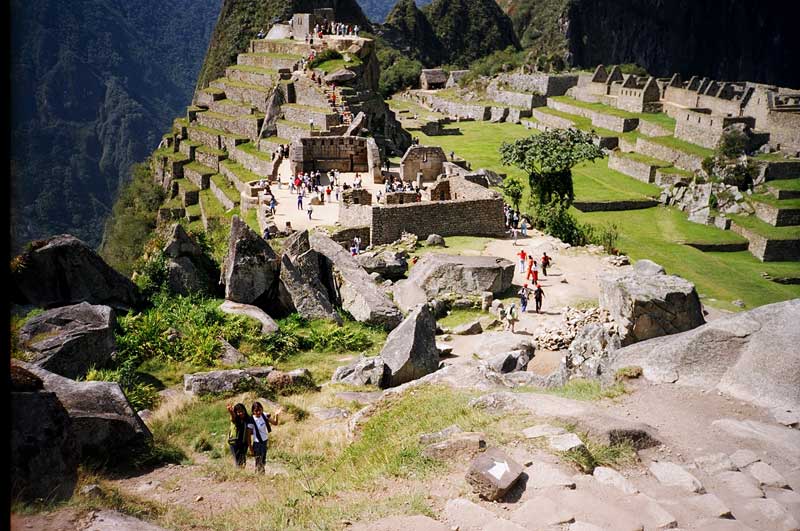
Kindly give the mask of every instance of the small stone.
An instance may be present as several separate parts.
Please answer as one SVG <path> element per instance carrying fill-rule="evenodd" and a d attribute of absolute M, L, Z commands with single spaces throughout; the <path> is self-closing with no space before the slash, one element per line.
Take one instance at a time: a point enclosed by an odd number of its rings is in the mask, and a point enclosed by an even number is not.
<path fill-rule="evenodd" d="M 739 299 L 732 301 L 732 303 L 733 305 L 744 309 L 745 305 L 744 301 L 743 301 Z"/>
<path fill-rule="evenodd" d="M 777 422 L 786 426 L 791 427 L 796 427 L 800 426 L 800 412 L 794 411 L 779 408 L 772 410 L 773 416 Z"/>
<path fill-rule="evenodd" d="M 715 476 L 725 488 L 740 498 L 759 498 L 763 496 L 763 492 L 759 487 L 756 481 L 750 476 L 741 472 L 723 472 Z"/>
<path fill-rule="evenodd" d="M 575 489 L 575 481 L 556 467 L 547 463 L 535 461 L 528 468 L 527 473 L 529 477 L 527 484 L 527 488 L 542 489 L 552 487 L 562 487 L 570 489 Z"/>
<path fill-rule="evenodd" d="M 723 471 L 732 471 L 737 469 L 737 468 L 730 458 L 725 453 L 717 453 L 696 458 L 694 461 L 695 465 L 709 475 L 714 475 Z"/>
<path fill-rule="evenodd" d="M 486 447 L 485 437 L 482 433 L 472 432 L 456 433 L 445 440 L 430 445 L 423 449 L 422 453 L 427 457 L 443 460 L 452 458 L 463 455 L 474 455 Z"/>
<path fill-rule="evenodd" d="M 598 482 L 617 488 L 626 494 L 635 494 L 639 492 L 637 488 L 628 480 L 618 472 L 610 468 L 604 467 L 596 467 L 593 472 L 593 475 Z"/>
<path fill-rule="evenodd" d="M 477 494 L 490 501 L 498 500 L 504 496 L 517 482 L 523 471 L 523 467 L 499 449 L 491 448 L 473 460 L 466 475 L 466 479 L 473 487 Z"/>
<path fill-rule="evenodd" d="M 733 463 L 737 468 L 742 469 L 755 462 L 760 460 L 757 455 L 753 452 L 745 449 L 741 449 L 731 454 L 730 458 Z"/>
<path fill-rule="evenodd" d="M 747 467 L 747 471 L 758 481 L 760 486 L 783 488 L 788 487 L 788 484 L 784 477 L 771 466 L 763 462 L 757 462 Z"/>
<path fill-rule="evenodd" d="M 201 495 L 199 495 L 195 498 L 195 502 L 199 502 L 203 500 L 205 498 Z"/>
<path fill-rule="evenodd" d="M 80 493 L 84 496 L 94 498 L 102 497 L 104 493 L 102 489 L 99 485 L 95 484 L 91 484 L 85 486 L 81 488 Z"/>
<path fill-rule="evenodd" d="M 705 516 L 716 518 L 731 518 L 731 511 L 726 504 L 715 495 L 710 493 L 696 496 L 692 496 L 683 500 L 686 504 L 692 507 Z"/>
<path fill-rule="evenodd" d="M 585 449 L 585 446 L 578 436 L 573 433 L 564 433 L 566 434 L 548 436 L 548 444 L 552 450 L 566 452 L 564 451 L 569 451 Z"/>
<path fill-rule="evenodd" d="M 524 429 L 522 432 L 525 437 L 529 439 L 563 434 L 567 432 L 562 428 L 553 426 L 546 424 L 540 424 Z"/>
<path fill-rule="evenodd" d="M 649 468 L 650 472 L 655 476 L 660 483 L 664 485 L 677 487 L 687 491 L 700 493 L 705 492 L 700 481 L 682 467 L 676 464 L 668 462 L 652 462 Z"/>
<path fill-rule="evenodd" d="M 800 526 L 793 516 L 779 503 L 772 499 L 759 498 L 750 500 L 743 506 L 743 510 L 756 516 L 757 522 L 760 529 L 768 529 L 776 531 L 796 531 Z"/>
<path fill-rule="evenodd" d="M 551 526 L 569 523 L 574 521 L 574 514 L 566 508 L 561 507 L 549 498 L 542 496 L 536 496 L 526 502 L 512 513 L 511 520 L 529 529 L 541 529 Z"/>

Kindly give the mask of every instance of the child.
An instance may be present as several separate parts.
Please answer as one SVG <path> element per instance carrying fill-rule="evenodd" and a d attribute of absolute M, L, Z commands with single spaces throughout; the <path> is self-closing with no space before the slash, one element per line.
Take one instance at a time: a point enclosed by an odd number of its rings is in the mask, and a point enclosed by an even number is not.
<path fill-rule="evenodd" d="M 228 435 L 228 442 L 232 456 L 237 467 L 241 468 L 245 467 L 247 451 L 250 444 L 250 431 L 248 428 L 248 417 L 245 406 L 238 402 L 235 406 L 227 405 L 227 409 L 231 420 Z"/>
<path fill-rule="evenodd" d="M 265 473 L 265 463 L 268 444 L 269 433 L 271 432 L 270 422 L 268 414 L 263 414 L 263 407 L 260 402 L 253 402 L 251 409 L 252 417 L 249 426 L 253 436 L 250 448 L 255 458 L 255 464 L 256 472 L 263 474 Z"/>

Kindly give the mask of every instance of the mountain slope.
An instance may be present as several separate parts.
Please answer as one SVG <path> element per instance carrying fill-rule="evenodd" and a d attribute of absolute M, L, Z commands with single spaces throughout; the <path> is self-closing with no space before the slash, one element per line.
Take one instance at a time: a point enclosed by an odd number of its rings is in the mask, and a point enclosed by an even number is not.
<path fill-rule="evenodd" d="M 153 0 L 119 3 L 108 0 L 12 0 L 12 97 L 11 172 L 12 193 L 11 228 L 12 248 L 17 249 L 25 241 L 63 232 L 72 233 L 94 246 L 99 243 L 103 226 L 120 183 L 127 179 L 131 164 L 145 159 L 177 112 L 190 101 L 191 91 L 216 13 L 217 0 L 177 0 L 167 4 Z"/>
<path fill-rule="evenodd" d="M 431 24 L 413 0 L 398 0 L 397 3 L 389 14 L 383 27 L 383 38 L 395 48 L 404 53 L 406 57 L 419 61 L 426 65 L 436 65 L 446 60 L 447 55 Z"/>
<path fill-rule="evenodd" d="M 387 20 L 388 15 L 396 4 L 397 0 L 358 0 L 358 2 L 366 16 L 373 22 L 381 23 Z M 419 7 L 425 6 L 431 3 L 431 0 L 416 0 L 416 5 Z"/>

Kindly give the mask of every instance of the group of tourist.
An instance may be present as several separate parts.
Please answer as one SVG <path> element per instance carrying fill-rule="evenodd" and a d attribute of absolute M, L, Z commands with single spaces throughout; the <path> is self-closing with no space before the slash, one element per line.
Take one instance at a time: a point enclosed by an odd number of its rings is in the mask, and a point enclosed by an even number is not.
<path fill-rule="evenodd" d="M 255 472 L 264 474 L 265 470 L 266 457 L 269 435 L 271 431 L 271 419 L 269 414 L 265 414 L 261 402 L 253 402 L 251 409 L 251 414 L 248 414 L 244 405 L 240 403 L 235 405 L 228 404 L 227 408 L 230 418 L 228 433 L 228 445 L 236 466 L 241 468 L 245 468 L 248 451 L 255 457 Z"/>

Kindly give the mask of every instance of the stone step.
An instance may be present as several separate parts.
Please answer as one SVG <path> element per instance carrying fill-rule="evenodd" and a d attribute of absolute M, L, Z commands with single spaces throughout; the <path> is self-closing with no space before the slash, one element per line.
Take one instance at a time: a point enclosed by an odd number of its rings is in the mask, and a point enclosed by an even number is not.
<path fill-rule="evenodd" d="M 297 104 L 285 104 L 280 107 L 286 121 L 304 124 L 308 124 L 309 120 L 313 121 L 314 127 L 320 129 L 326 130 L 333 126 L 340 125 L 340 119 L 339 114 L 329 108 L 315 107 Z"/>
<path fill-rule="evenodd" d="M 567 97 L 551 98 L 547 98 L 547 107 L 558 111 L 588 118 L 595 127 L 601 128 L 616 132 L 622 133 L 635 130 L 639 124 L 639 118 L 632 114 L 624 111 L 610 110 L 607 114 L 601 111 L 589 109 L 576 103 L 567 102 Z"/>
<path fill-rule="evenodd" d="M 202 215 L 201 210 L 199 203 L 199 194 L 198 196 L 198 201 L 195 203 L 185 208 L 185 213 L 187 221 L 190 223 L 200 220 Z"/>
<path fill-rule="evenodd" d="M 200 191 L 198 205 L 199 203 L 201 219 L 205 231 L 208 231 L 216 225 L 228 225 L 228 214 L 235 206 L 228 208 L 225 203 L 221 202 L 216 194 L 210 188 L 205 190 Z M 224 194 L 220 195 L 225 198 Z"/>
<path fill-rule="evenodd" d="M 267 104 L 271 89 L 271 87 L 264 87 L 226 78 L 219 78 L 211 83 L 219 87 L 224 87 L 225 93 L 229 100 L 245 105 L 249 105 L 261 112 L 266 112 Z"/>
<path fill-rule="evenodd" d="M 687 146 L 685 142 L 676 141 L 670 137 L 659 137 L 647 138 L 639 137 L 636 142 L 635 149 L 637 153 L 668 162 L 681 169 L 689 171 L 699 171 L 702 167 L 702 162 L 707 156 L 702 154 L 702 149 L 695 145 L 696 150 L 690 151 L 693 147 Z"/>
<path fill-rule="evenodd" d="M 223 150 L 215 149 L 204 145 L 201 145 L 195 149 L 194 157 L 197 162 L 212 169 L 217 173 L 219 170 L 219 162 L 227 158 L 228 154 Z"/>
<path fill-rule="evenodd" d="M 224 207 L 226 210 L 230 210 L 239 206 L 241 198 L 241 192 L 223 175 L 218 173 L 211 177 L 209 188 L 211 192 Z"/>
<path fill-rule="evenodd" d="M 153 154 L 154 164 L 158 167 L 160 172 L 169 174 L 173 179 L 178 179 L 183 177 L 183 167 L 192 160 L 182 152 L 163 151 L 158 150 Z"/>
<path fill-rule="evenodd" d="M 277 171 L 280 160 L 273 160 L 270 153 L 258 150 L 254 143 L 246 143 L 233 148 L 230 153 L 231 159 L 248 170 L 256 174 L 261 178 L 265 178 L 270 179 L 277 178 Z"/>
<path fill-rule="evenodd" d="M 180 200 L 180 204 L 185 207 L 198 204 L 200 188 L 184 178 L 178 181 L 178 196 Z"/>
<path fill-rule="evenodd" d="M 226 150 L 230 151 L 233 146 L 250 141 L 248 137 L 229 133 L 229 132 L 201 125 L 196 122 L 187 128 L 188 138 L 198 142 L 212 149 Z"/>
<path fill-rule="evenodd" d="M 796 179 L 778 180 L 767 182 L 765 185 L 766 190 L 777 199 L 800 199 L 800 178 Z"/>
<path fill-rule="evenodd" d="M 318 136 L 320 130 L 312 130 L 307 123 L 292 122 L 285 120 L 279 120 L 276 122 L 277 134 L 278 137 L 286 138 L 291 140 L 295 140 L 303 137 Z"/>
<path fill-rule="evenodd" d="M 732 221 L 731 230 L 749 240 L 748 251 L 762 261 L 795 261 L 800 260 L 800 227 L 774 227 L 753 216 L 728 215 Z"/>
<path fill-rule="evenodd" d="M 234 65 L 227 67 L 225 77 L 233 81 L 237 81 L 262 87 L 268 89 L 280 80 L 280 74 L 276 71 L 264 68 L 242 65 Z"/>
<path fill-rule="evenodd" d="M 655 184 L 662 187 L 667 187 L 672 186 L 679 182 L 689 183 L 693 177 L 693 172 L 674 167 L 673 165 L 668 167 L 657 168 L 655 174 Z"/>
<path fill-rule="evenodd" d="M 226 98 L 212 102 L 206 107 L 209 111 L 232 116 L 245 116 L 254 114 L 254 106 L 249 103 Z"/>
<path fill-rule="evenodd" d="M 303 58 L 303 55 L 258 52 L 260 53 L 242 53 L 237 56 L 237 65 L 255 66 L 272 70 L 287 69 L 291 71 L 297 70 L 300 62 Z"/>
<path fill-rule="evenodd" d="M 307 56 L 311 50 L 310 45 L 302 42 L 286 39 L 269 40 L 265 39 L 256 39 L 250 41 L 250 53 L 295 54 L 303 56 Z"/>
<path fill-rule="evenodd" d="M 206 111 L 197 114 L 197 122 L 199 125 L 252 139 L 258 138 L 264 118 L 264 116 L 259 114 L 240 116 L 234 116 L 210 111 Z"/>
<path fill-rule="evenodd" d="M 756 157 L 756 161 L 759 166 L 760 179 L 767 182 L 778 180 L 784 180 L 800 178 L 800 159 L 763 160 Z"/>
<path fill-rule="evenodd" d="M 195 152 L 196 148 L 202 145 L 200 142 L 189 140 L 183 140 L 179 142 L 179 152 L 185 155 L 188 159 L 195 160 Z"/>
<path fill-rule="evenodd" d="M 223 89 L 216 87 L 210 86 L 206 88 L 201 90 L 197 94 L 196 104 L 200 106 L 207 106 L 211 103 L 225 98 L 225 94 Z"/>
<path fill-rule="evenodd" d="M 627 153 L 616 150 L 610 153 L 608 163 L 609 168 L 620 172 L 643 182 L 652 183 L 656 181 L 656 173 L 658 169 L 672 166 L 673 165 L 669 162 L 650 157 L 637 153 Z"/>
<path fill-rule="evenodd" d="M 754 207 L 756 216 L 767 224 L 777 227 L 782 227 L 800 225 L 800 199 L 791 199 L 779 200 L 770 195 L 763 195 L 755 194 L 750 196 L 751 204 Z"/>
<path fill-rule="evenodd" d="M 242 199 L 249 197 L 256 197 L 257 193 L 253 189 L 257 187 L 250 184 L 266 178 L 267 176 L 256 174 L 235 161 L 230 159 L 220 162 L 220 173 L 227 178 L 230 183 L 237 189 L 243 197 Z"/>
<path fill-rule="evenodd" d="M 183 169 L 183 174 L 184 178 L 196 186 L 200 189 L 208 189 L 211 175 L 215 174 L 216 170 L 203 165 L 196 161 L 190 163 L 185 165 Z"/>

